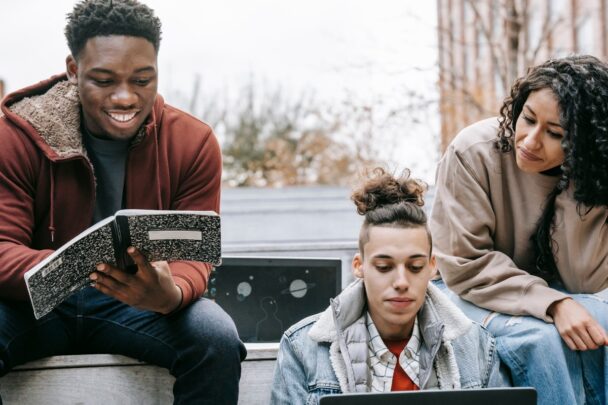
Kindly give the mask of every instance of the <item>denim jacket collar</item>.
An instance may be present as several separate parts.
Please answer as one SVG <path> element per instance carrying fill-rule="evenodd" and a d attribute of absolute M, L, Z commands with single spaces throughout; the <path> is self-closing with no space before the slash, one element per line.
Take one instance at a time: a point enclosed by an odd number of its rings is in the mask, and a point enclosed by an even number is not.
<path fill-rule="evenodd" d="M 426 293 L 426 300 L 419 313 L 419 323 L 424 341 L 435 341 L 440 335 L 445 342 L 452 340 L 466 333 L 472 325 L 472 321 L 468 318 L 444 295 L 430 282 Z M 309 337 L 317 342 L 334 342 L 338 333 L 345 329 L 363 316 L 366 305 L 365 289 L 362 279 L 357 279 L 343 290 L 341 294 L 331 300 L 331 304 L 321 315 L 309 332 Z M 443 327 L 443 334 L 438 332 Z"/>
<path fill-rule="evenodd" d="M 370 381 L 368 369 L 366 362 L 367 352 L 366 331 L 363 317 L 366 306 L 366 299 L 364 285 L 362 279 L 357 279 L 343 290 L 339 296 L 332 300 L 330 305 L 321 315 L 307 334 L 313 341 L 330 343 L 330 358 L 343 392 L 366 391 Z M 420 355 L 420 387 L 426 387 L 433 374 L 433 364 L 437 364 L 436 375 L 440 386 L 451 388 L 460 388 L 460 378 L 456 361 L 450 341 L 466 334 L 472 325 L 471 321 L 459 310 L 432 283 L 428 285 L 425 302 L 419 312 L 419 324 L 423 340 Z"/>

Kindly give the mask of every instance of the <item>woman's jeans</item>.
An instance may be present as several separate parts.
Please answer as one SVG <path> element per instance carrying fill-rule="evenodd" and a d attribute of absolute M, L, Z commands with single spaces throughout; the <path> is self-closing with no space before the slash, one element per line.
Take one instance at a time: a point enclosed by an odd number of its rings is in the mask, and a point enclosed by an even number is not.
<path fill-rule="evenodd" d="M 530 316 L 514 316 L 496 313 L 476 306 L 462 299 L 446 288 L 442 280 L 433 281 L 438 287 L 442 288 L 469 318 L 485 326 L 497 338 L 497 349 L 502 362 L 506 364 L 511 372 L 514 386 L 534 386 L 538 392 L 538 405 L 606 404 L 608 382 L 606 370 L 608 351 L 607 347 L 586 351 L 574 351 L 569 349 L 559 334 L 554 325 Z M 602 327 L 608 330 L 608 291 L 603 291 L 597 294 L 569 294 L 572 298 L 584 306 L 587 310 Z M 551 286 L 564 291 L 559 286 Z"/>
<path fill-rule="evenodd" d="M 21 302 L 0 301 L 0 376 L 4 375 L 13 367 L 32 360 L 53 355 L 87 353 L 104 353 L 121 354 L 166 368 L 177 378 L 173 390 L 175 404 L 237 404 L 241 363 L 247 353 L 239 338 L 232 319 L 215 303 L 206 299 L 199 299 L 187 307 L 171 315 L 165 316 L 152 312 L 135 309 L 99 292 L 91 287 L 87 288 L 74 294 L 49 314 L 38 320 L 34 320 L 29 303 Z"/>

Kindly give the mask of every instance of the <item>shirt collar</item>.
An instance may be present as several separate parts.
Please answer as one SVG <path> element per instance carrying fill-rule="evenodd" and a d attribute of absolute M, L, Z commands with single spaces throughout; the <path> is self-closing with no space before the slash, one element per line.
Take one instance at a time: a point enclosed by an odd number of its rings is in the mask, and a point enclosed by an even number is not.
<path fill-rule="evenodd" d="M 370 339 L 368 345 L 376 357 L 382 358 L 391 353 L 380 336 L 369 312 L 366 312 L 366 324 Z M 418 359 L 421 342 L 421 335 L 418 323 L 418 317 L 416 316 L 411 336 L 403 351 L 409 356 L 407 357 Z"/>

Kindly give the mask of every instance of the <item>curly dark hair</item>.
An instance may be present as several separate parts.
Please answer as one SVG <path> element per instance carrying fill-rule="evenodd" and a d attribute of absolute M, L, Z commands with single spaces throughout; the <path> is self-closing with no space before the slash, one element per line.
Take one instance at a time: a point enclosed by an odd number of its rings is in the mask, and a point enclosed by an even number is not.
<path fill-rule="evenodd" d="M 153 10 L 135 0 L 84 0 L 77 4 L 67 18 L 68 23 L 65 28 L 65 35 L 73 57 L 77 58 L 89 39 L 98 36 L 118 35 L 140 37 L 147 39 L 158 53 L 161 37 L 161 22 L 154 14 Z"/>
<path fill-rule="evenodd" d="M 369 240 L 369 226 L 382 226 L 404 228 L 425 227 L 432 250 L 432 240 L 427 225 L 427 217 L 423 209 L 424 202 L 423 195 L 427 188 L 426 184 L 422 181 L 410 178 L 410 171 L 406 169 L 400 176 L 393 176 L 381 167 L 377 167 L 365 173 L 365 178 L 353 191 L 351 197 L 357 208 L 358 214 L 366 216 L 361 228 L 359 240 L 359 251 L 363 256 L 363 247 Z"/>
<path fill-rule="evenodd" d="M 506 153 L 512 150 L 513 144 L 512 140 L 517 120 L 530 93 L 545 88 L 551 89 L 556 97 L 560 110 L 560 123 L 564 131 L 562 145 L 565 155 L 565 159 L 561 166 L 561 175 L 556 187 L 549 195 L 535 233 L 532 238 L 536 253 L 536 274 L 547 280 L 558 278 L 558 273 L 553 252 L 558 248 L 552 238 L 556 197 L 572 183 L 574 188 L 574 198 L 578 203 L 579 216 L 595 206 L 608 206 L 608 64 L 590 55 L 572 55 L 564 58 L 549 60 L 537 66 L 531 67 L 524 76 L 516 80 L 500 111 L 500 123 L 496 145 L 502 151 Z"/>

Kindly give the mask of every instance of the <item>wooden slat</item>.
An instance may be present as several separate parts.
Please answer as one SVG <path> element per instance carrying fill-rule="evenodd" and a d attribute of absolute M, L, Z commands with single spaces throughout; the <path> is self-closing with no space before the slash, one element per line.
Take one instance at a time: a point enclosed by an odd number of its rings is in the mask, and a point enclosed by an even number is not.
<path fill-rule="evenodd" d="M 23 370 L 32 370 L 47 369 L 66 368 L 89 367 L 118 366 L 130 366 L 145 365 L 146 363 L 122 355 L 100 354 L 89 354 L 85 355 L 69 355 L 55 356 L 33 361 L 17 367 L 12 371 Z M 245 361 L 249 361 L 269 359 L 272 360 L 276 359 L 278 348 L 278 343 L 245 343 L 248 353 Z"/>
<path fill-rule="evenodd" d="M 156 367 L 146 365 L 142 366 L 84 367 L 20 371 L 12 372 L 0 380 L 0 392 L 5 405 L 13 405 L 90 404 L 94 405 L 125 404 L 171 404 L 173 400 L 172 389 L 174 379 L 166 370 Z"/>
<path fill-rule="evenodd" d="M 85 355 L 70 355 L 54 356 L 30 362 L 14 368 L 12 372 L 51 369 L 90 367 L 119 366 L 132 366 L 145 365 L 146 363 L 122 355 L 100 354 L 89 354 Z"/>
<path fill-rule="evenodd" d="M 55 356 L 28 363 L 16 368 L 0 380 L 0 394 L 5 405 L 13 405 L 82 404 L 87 405 L 138 404 L 169 404 L 173 402 L 172 387 L 175 380 L 166 369 L 148 364 L 120 355 L 96 354 L 90 355 Z M 239 405 L 265 404 L 269 402 L 272 378 L 278 347 L 278 343 L 256 343 L 247 345 L 248 357 L 242 365 Z"/>
<path fill-rule="evenodd" d="M 247 343 L 245 344 L 247 351 L 247 357 L 245 361 L 263 360 L 264 359 L 272 360 L 276 360 L 279 344 L 280 343 Z"/>

